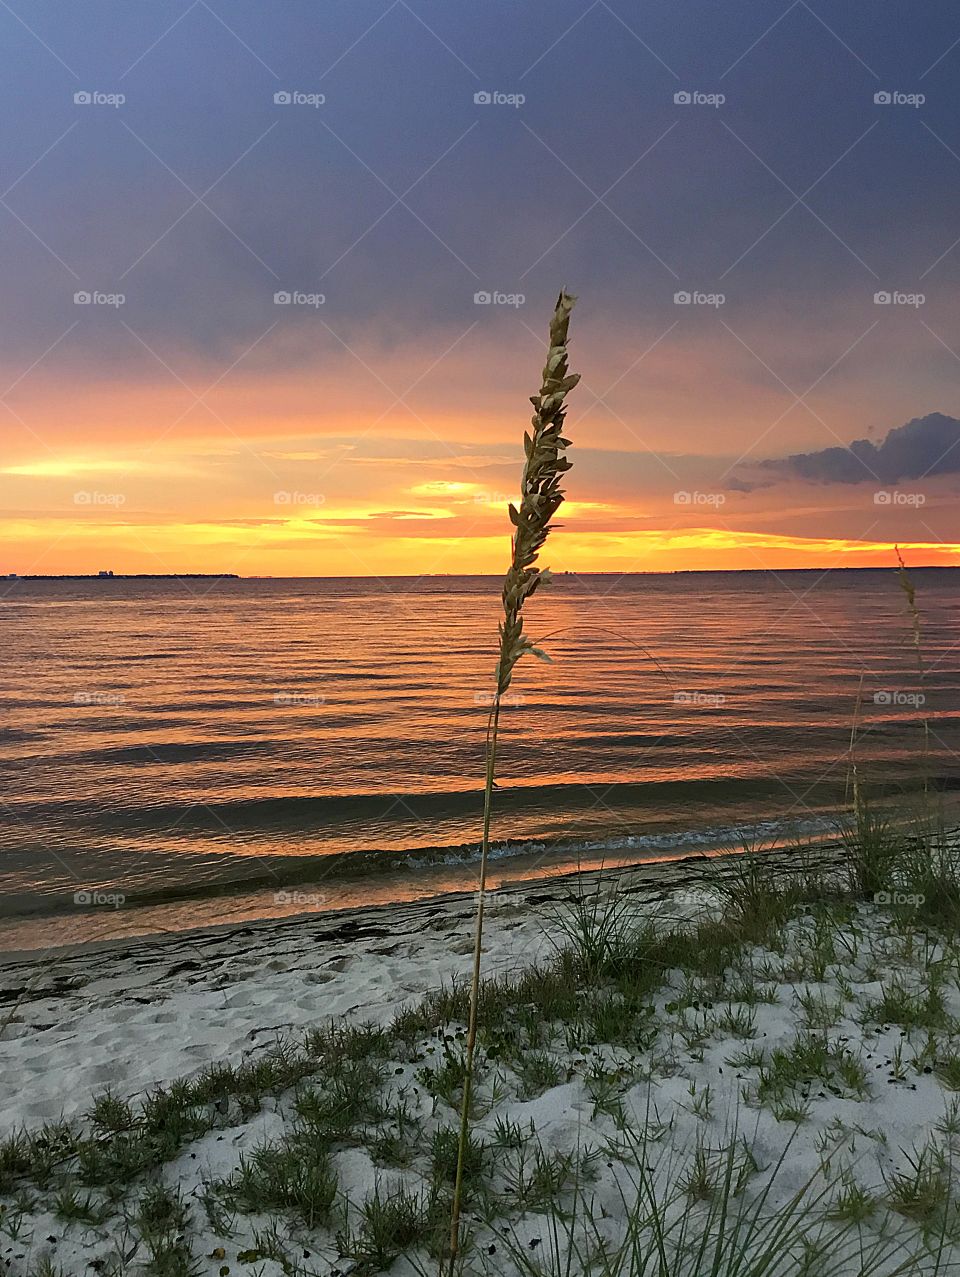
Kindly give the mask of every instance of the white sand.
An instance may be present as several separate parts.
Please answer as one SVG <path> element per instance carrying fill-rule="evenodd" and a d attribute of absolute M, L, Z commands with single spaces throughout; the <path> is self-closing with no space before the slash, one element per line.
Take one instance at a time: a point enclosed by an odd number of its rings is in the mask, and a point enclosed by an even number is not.
<path fill-rule="evenodd" d="M 468 970 L 472 960 L 472 897 L 453 905 L 407 906 L 356 912 L 354 919 L 335 916 L 197 935 L 181 940 L 149 941 L 0 968 L 0 988 L 24 992 L 0 1038 L 0 1121 L 6 1129 L 82 1112 L 96 1093 L 108 1087 L 122 1097 L 191 1073 L 214 1060 L 238 1061 L 283 1037 L 346 1015 L 387 1023 L 402 1004 Z M 521 901 L 505 901 L 490 908 L 485 963 L 491 972 L 534 960 L 545 949 L 542 923 Z"/>
<path fill-rule="evenodd" d="M 498 1118 L 534 1125 L 544 1149 L 597 1149 L 597 1180 L 589 1190 L 602 1232 L 616 1238 L 630 1181 L 611 1150 L 624 1137 L 609 1112 L 596 1110 L 595 1061 L 612 1079 L 619 1073 L 621 1103 L 636 1130 L 653 1114 L 653 1152 L 674 1181 L 698 1143 L 718 1149 L 738 1130 L 765 1173 L 794 1138 L 771 1201 L 782 1203 L 828 1163 L 832 1179 L 847 1171 L 879 1200 L 876 1230 L 919 1248 L 919 1231 L 888 1207 L 889 1176 L 929 1140 L 948 1151 L 954 1139 L 937 1130 L 951 1097 L 939 1079 L 912 1063 L 926 1037 L 889 1025 L 864 1029 L 859 1013 L 896 969 L 911 981 L 921 968 L 879 910 L 864 909 L 849 934 L 856 951 L 841 953 L 820 985 L 802 968 L 809 937 L 798 923 L 784 939 L 783 954 L 755 955 L 780 964 L 777 1003 L 756 1005 L 756 1037 L 746 1043 L 709 1023 L 723 1008 L 676 1010 L 683 982 L 678 974 L 655 996 L 659 1033 L 650 1047 L 633 1055 L 621 1047 L 568 1055 L 566 1080 L 532 1099 L 521 1099 L 513 1085 L 494 1095 L 477 1131 L 488 1138 Z M 473 899 L 377 909 L 64 955 L 49 969 L 13 961 L 0 968 L 0 988 L 26 990 L 0 1040 L 1 1119 L 7 1128 L 79 1112 L 107 1085 L 123 1097 L 186 1074 L 215 1059 L 233 1063 L 332 1017 L 352 1015 L 387 1023 L 400 1007 L 470 967 Z M 755 1103 L 756 1071 L 728 1063 L 745 1046 L 787 1046 L 805 1022 L 797 997 L 808 991 L 846 1003 L 829 1036 L 843 1039 L 868 1068 L 867 1097 L 811 1086 L 809 1118 L 797 1128 Z M 549 905 L 571 891 L 557 882 L 493 894 L 488 914 L 485 969 L 489 975 L 535 961 L 550 953 Z M 0 1257 L 25 1274 L 42 1256 L 52 1256 L 68 1277 L 89 1271 L 89 1261 L 115 1255 L 115 1230 L 63 1222 L 39 1207 L 17 1238 L 0 1237 Z M 167 1168 L 166 1178 L 193 1201 L 207 1178 L 231 1173 L 242 1153 L 282 1133 L 292 1114 L 289 1103 L 269 1100 L 253 1119 L 206 1135 Z M 203 1274 L 245 1272 L 277 1277 L 284 1271 L 273 1259 L 247 1263 L 237 1257 L 253 1243 L 252 1223 L 245 1219 L 229 1241 L 213 1232 L 197 1205 L 191 1243 Z M 355 1149 L 336 1155 L 342 1190 L 360 1203 L 378 1183 L 387 1191 L 414 1175 L 374 1166 L 366 1151 Z M 690 913 L 701 904 L 694 886 L 702 865 L 675 872 L 672 887 L 644 892 L 650 873 L 632 876 L 639 908 Z M 350 1273 L 330 1234 L 309 1235 L 288 1233 L 307 1274 Z M 404 1062 L 391 1083 L 393 1093 L 416 1094 L 426 1123 L 451 1124 L 416 1084 L 416 1066 Z M 543 1220 L 529 1217 L 516 1226 L 523 1245 L 537 1238 L 545 1261 L 550 1247 Z M 487 1271 L 511 1273 L 502 1238 L 492 1231 L 484 1239 L 499 1247 Z M 948 1012 L 960 1022 L 960 997 L 955 969 L 946 989 Z M 142 1250 L 129 1255 L 129 1273 L 141 1272 Z M 838 1260 L 829 1277 L 856 1271 Z M 950 1269 L 960 1264 L 960 1250 L 950 1248 Z M 906 1274 L 934 1272 L 918 1261 Z M 391 1272 L 414 1272 L 402 1258 Z"/>
<path fill-rule="evenodd" d="M 47 955 L 0 955 L 0 1026 L 12 1015 L 0 1034 L 0 1131 L 85 1110 L 92 1095 L 108 1086 L 122 1097 L 185 1075 L 216 1059 L 234 1061 L 290 1032 L 299 1033 L 330 1018 L 354 1014 L 363 1019 L 388 1022 L 402 1004 L 468 971 L 472 961 L 474 895 L 423 902 L 309 915 L 298 918 L 54 951 Z M 484 969 L 491 974 L 534 962 L 546 953 L 550 909 L 578 889 L 569 877 L 501 889 L 488 895 Z M 621 881 L 653 903 L 698 889 L 705 860 L 694 857 L 671 864 L 649 866 L 619 876 Z M 584 883 L 595 883 L 597 874 L 584 874 Z"/>

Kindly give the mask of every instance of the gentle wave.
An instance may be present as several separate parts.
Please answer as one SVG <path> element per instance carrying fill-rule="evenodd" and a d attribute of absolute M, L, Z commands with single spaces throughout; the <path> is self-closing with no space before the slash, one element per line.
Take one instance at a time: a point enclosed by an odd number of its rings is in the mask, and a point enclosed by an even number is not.
<path fill-rule="evenodd" d="M 14 582 L 0 599 L 5 661 L 0 674 L 0 911 L 59 908 L 77 882 L 111 883 L 133 901 L 234 890 L 255 881 L 383 877 L 451 889 L 469 882 L 475 859 L 499 585 L 492 577 L 387 580 L 226 581 L 199 606 L 177 581 Z M 952 657 L 960 578 L 954 570 L 915 571 L 926 673 L 919 683 L 911 619 L 894 571 L 560 577 L 531 607 L 531 635 L 548 633 L 553 666 L 519 666 L 502 724 L 500 782 L 495 801 L 495 864 L 546 873 L 583 855 L 655 855 L 696 850 L 741 829 L 768 830 L 833 820 L 844 801 L 853 724 L 860 781 L 877 793 L 915 792 L 922 779 L 945 795 L 960 784 L 960 671 Z M 652 651 L 664 674 L 636 645 Z"/>
<path fill-rule="evenodd" d="M 451 846 L 420 847 L 413 851 L 382 850 L 339 853 L 324 856 L 272 857 L 263 864 L 235 858 L 217 866 L 217 872 L 190 882 L 169 880 L 155 887 L 125 885 L 124 908 L 178 901 L 211 898 L 264 886 L 280 893 L 305 884 L 328 885 L 372 877 L 424 875 L 443 869 L 471 870 L 478 865 L 482 854 L 478 841 Z M 769 848 L 791 842 L 837 836 L 838 826 L 835 818 L 827 816 L 789 823 L 766 821 L 665 834 L 652 834 L 577 840 L 561 840 L 549 844 L 537 839 L 494 841 L 489 849 L 489 861 L 530 863 L 532 876 L 537 874 L 538 861 L 549 856 L 551 866 L 603 863 L 619 864 L 678 859 L 693 854 L 742 850 L 748 846 Z M 57 889 L 20 892 L 15 899 L 6 891 L 0 898 L 0 916 L 53 915 L 76 910 L 75 893 L 60 883 Z M 89 893 L 116 889 L 115 879 L 92 873 L 83 885 Z M 461 881 L 468 888 L 470 876 Z"/>

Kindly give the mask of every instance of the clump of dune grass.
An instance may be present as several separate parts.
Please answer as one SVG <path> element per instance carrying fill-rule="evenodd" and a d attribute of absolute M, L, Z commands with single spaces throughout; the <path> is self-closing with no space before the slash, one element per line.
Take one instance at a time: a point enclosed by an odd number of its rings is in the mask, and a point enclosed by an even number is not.
<path fill-rule="evenodd" d="M 885 892 L 890 893 L 904 850 L 904 841 L 887 816 L 877 810 L 859 785 L 855 785 L 852 812 L 841 823 L 841 832 L 847 853 L 850 889 L 863 899 L 873 899 Z"/>
<path fill-rule="evenodd" d="M 561 290 L 549 327 L 549 347 L 538 393 L 531 397 L 534 410 L 530 430 L 524 433 L 525 464 L 522 472 L 520 506 L 509 505 L 509 516 L 514 528 L 511 559 L 502 591 L 503 618 L 499 627 L 499 657 L 496 669 L 496 685 L 487 729 L 484 810 L 473 969 L 470 997 L 459 1145 L 451 1218 L 450 1273 L 456 1272 L 465 1152 L 467 1147 L 481 968 L 481 952 L 491 812 L 501 700 L 512 682 L 514 666 L 527 653 L 548 661 L 546 654 L 525 635 L 523 609 L 536 590 L 550 579 L 549 570 L 535 566 L 551 529 L 551 521 L 565 498 L 561 486 L 562 475 L 572 466 L 564 454 L 570 442 L 563 434 L 566 395 L 577 383 L 580 375 L 568 373 L 568 324 L 575 297 Z"/>
<path fill-rule="evenodd" d="M 503 1235 L 509 1257 L 522 1277 L 572 1277 L 583 1272 L 599 1277 L 805 1277 L 842 1271 L 856 1277 L 935 1277 L 943 1271 L 935 1252 L 923 1260 L 892 1238 L 870 1233 L 845 1220 L 831 1228 L 823 1223 L 832 1187 L 811 1176 L 786 1200 L 774 1205 L 773 1190 L 789 1163 L 791 1142 L 763 1173 L 735 1130 L 709 1155 L 698 1148 L 691 1159 L 677 1149 L 659 1157 L 646 1129 L 637 1136 L 625 1131 L 626 1145 L 632 1149 L 619 1188 L 622 1224 L 616 1231 L 598 1210 L 587 1185 L 576 1175 L 571 1191 L 552 1193 L 537 1223 L 544 1244 L 531 1252 L 529 1230 L 513 1225 Z M 943 1201 L 931 1188 L 928 1177 L 922 1182 L 897 1184 L 900 1199 L 932 1212 Z M 760 1174 L 760 1183 L 751 1191 L 749 1182 Z"/>

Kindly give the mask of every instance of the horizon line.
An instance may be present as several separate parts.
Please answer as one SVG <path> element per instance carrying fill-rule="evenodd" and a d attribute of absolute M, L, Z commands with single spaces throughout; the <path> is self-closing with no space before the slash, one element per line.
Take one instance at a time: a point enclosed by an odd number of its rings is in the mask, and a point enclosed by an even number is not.
<path fill-rule="evenodd" d="M 470 573 L 466 572 L 422 573 L 314 574 L 252 574 L 248 576 L 233 572 L 172 571 L 164 573 L 112 572 L 110 576 L 88 573 L 9 574 L 0 578 L 8 584 L 24 581 L 89 580 L 107 583 L 118 580 L 171 580 L 200 578 L 245 581 L 268 580 L 423 580 L 454 579 L 501 580 L 503 572 Z M 562 570 L 550 572 L 554 579 L 565 577 L 612 576 L 622 577 L 639 576 L 779 574 L 805 572 L 897 572 L 898 564 L 886 565 L 812 565 L 799 567 L 699 568 L 652 570 Z M 908 565 L 908 571 L 947 570 L 960 570 L 960 563 L 934 564 Z"/>

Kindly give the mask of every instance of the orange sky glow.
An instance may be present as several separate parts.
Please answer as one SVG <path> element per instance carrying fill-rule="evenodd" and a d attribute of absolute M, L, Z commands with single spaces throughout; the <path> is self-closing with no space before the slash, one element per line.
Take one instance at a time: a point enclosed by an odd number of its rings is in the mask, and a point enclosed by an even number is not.
<path fill-rule="evenodd" d="M 174 22 L 163 0 L 107 1 L 110 40 L 82 5 L 0 3 L 6 114 L 0 256 L 6 303 L 0 317 L 0 575 L 212 572 L 282 576 L 501 573 L 509 551 L 508 501 L 517 500 L 530 395 L 539 387 L 549 318 L 561 287 L 575 294 L 569 366 L 583 377 L 568 400 L 569 493 L 546 557 L 555 571 L 608 572 L 895 565 L 897 544 L 911 563 L 960 564 L 960 241 L 955 228 L 960 176 L 954 84 L 960 55 L 948 5 L 919 23 L 838 0 L 829 24 L 808 5 L 704 5 L 686 22 L 666 0 L 641 5 L 643 36 L 614 3 L 537 6 L 359 0 L 346 4 L 187 3 Z M 877 93 L 896 69 L 925 81 L 922 104 Z M 709 105 L 678 89 L 720 87 Z"/>
<path fill-rule="evenodd" d="M 345 349 L 335 340 L 310 360 L 299 346 L 252 354 L 220 377 L 183 359 L 158 372 L 155 357 L 130 338 L 131 367 L 115 379 L 77 367 L 68 346 L 17 382 L 7 396 L 6 446 L 0 460 L 4 555 L 0 570 L 24 575 L 98 572 L 232 572 L 244 576 L 363 576 L 500 573 L 510 547 L 506 504 L 517 495 L 529 382 L 538 370 L 543 347 L 532 330 L 497 331 L 458 344 L 434 334 L 427 347 Z M 804 483 L 794 477 L 765 475 L 760 484 L 734 482 L 767 457 L 840 445 L 907 417 L 909 394 L 898 400 L 883 382 L 854 405 L 845 386 L 821 399 L 815 412 L 757 378 L 752 356 L 711 336 L 653 349 L 641 362 L 590 336 L 573 351 L 592 370 L 569 400 L 568 432 L 574 441 L 568 494 L 548 558 L 555 570 L 611 572 L 892 565 L 898 543 L 912 563 L 960 563 L 960 532 L 950 474 L 925 479 L 922 492 L 878 504 L 877 483 Z"/>

